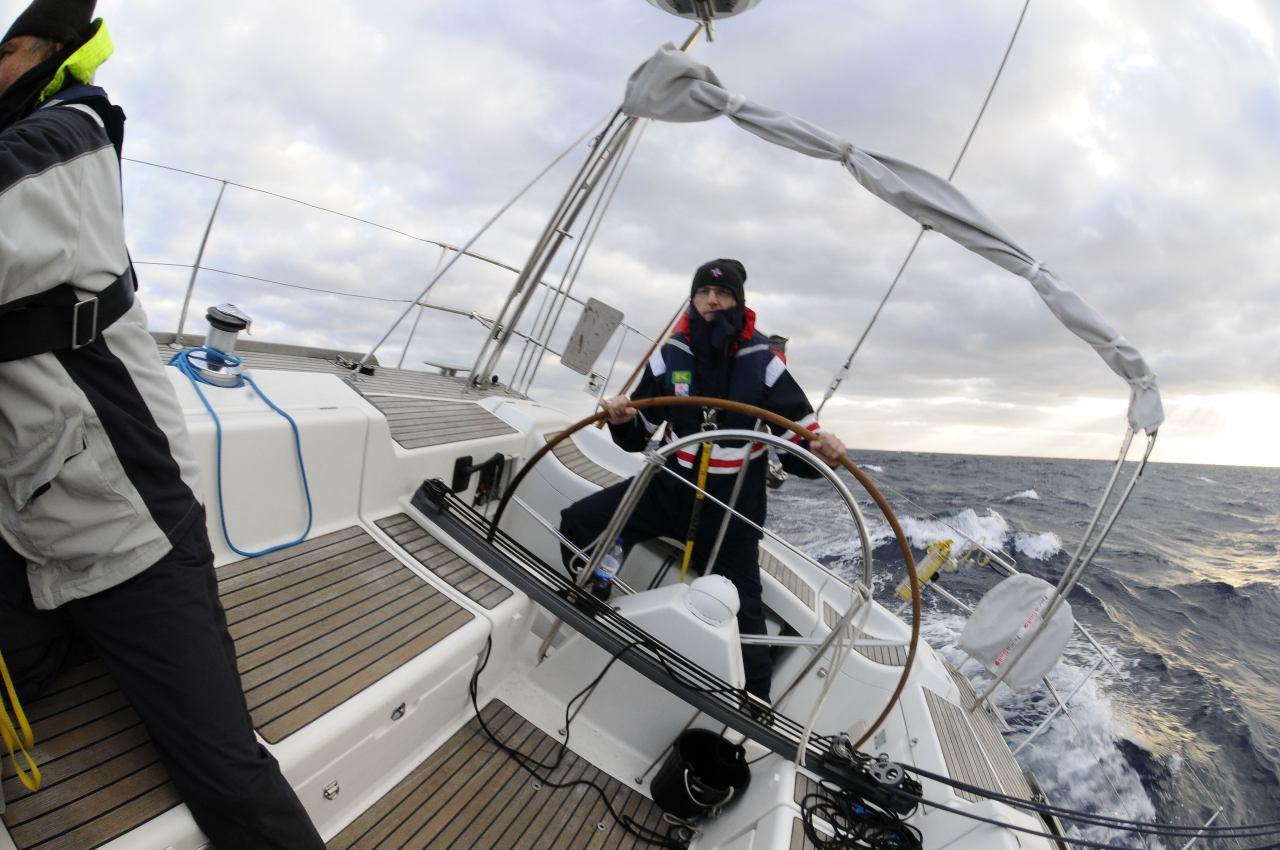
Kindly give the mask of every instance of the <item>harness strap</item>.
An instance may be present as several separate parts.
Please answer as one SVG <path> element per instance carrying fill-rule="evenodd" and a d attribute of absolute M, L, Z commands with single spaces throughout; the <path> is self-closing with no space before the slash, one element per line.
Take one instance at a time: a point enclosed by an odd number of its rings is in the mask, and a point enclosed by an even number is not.
<path fill-rule="evenodd" d="M 680 579 L 681 584 L 685 581 L 691 560 L 700 521 L 701 512 L 703 505 L 713 444 L 709 441 L 701 444 L 701 457 L 696 485 L 695 499 L 692 507 L 682 560 Z M 715 430 L 718 410 L 707 407 L 702 410 L 703 419 L 702 431 Z"/>
<path fill-rule="evenodd" d="M 680 578 L 681 583 L 685 582 L 687 573 L 691 560 L 700 521 L 700 516 L 705 496 L 703 492 L 707 484 L 708 468 L 711 454 L 712 444 L 708 442 L 702 444 L 701 458 L 699 466 L 697 482 L 698 491 L 696 491 L 690 518 L 682 560 Z"/>
<path fill-rule="evenodd" d="M 0 654 L 0 677 L 3 681 L 5 694 L 0 696 L 0 737 L 5 743 L 19 779 L 28 790 L 34 792 L 41 787 L 41 774 L 38 766 L 27 749 L 34 747 L 34 736 L 16 693 L 13 683 L 2 656 Z M 5 695 L 13 711 L 12 720 L 5 704 Z M 18 752 L 23 758 L 26 767 L 19 761 Z"/>
<path fill-rule="evenodd" d="M 0 362 L 7 362 L 54 351 L 79 349 L 95 341 L 102 332 L 127 312 L 133 304 L 134 292 L 131 270 L 127 269 L 115 281 L 103 290 L 85 299 L 79 298 L 82 291 L 67 283 L 0 307 Z"/>

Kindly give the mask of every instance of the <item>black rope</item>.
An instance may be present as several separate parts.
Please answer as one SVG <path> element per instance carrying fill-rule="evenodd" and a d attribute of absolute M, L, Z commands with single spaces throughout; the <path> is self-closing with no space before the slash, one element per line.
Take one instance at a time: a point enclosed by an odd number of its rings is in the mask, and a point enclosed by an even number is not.
<path fill-rule="evenodd" d="M 503 742 L 485 721 L 478 704 L 478 686 L 479 676 L 488 664 L 492 649 L 492 636 L 486 639 L 484 655 L 473 674 L 469 684 L 469 693 L 477 721 L 489 740 L 544 787 L 555 789 L 565 789 L 584 786 L 595 791 L 610 815 L 626 832 L 645 844 L 672 850 L 685 850 L 692 838 L 692 830 L 686 824 L 670 824 L 666 834 L 658 832 L 615 809 L 604 787 L 591 780 L 580 779 L 560 783 L 538 773 L 539 769 L 551 774 L 561 767 L 568 744 L 575 703 L 582 699 L 583 704 L 619 658 L 635 646 L 630 644 L 617 651 L 593 680 L 566 703 L 564 735 L 552 763 L 547 764 Z"/>
<path fill-rule="evenodd" d="M 1194 826 L 1156 822 L 1144 822 L 1064 808 L 1045 803 L 1039 803 L 978 786 L 904 763 L 903 768 L 909 772 L 968 793 L 981 796 L 1019 808 L 1087 824 L 1144 834 L 1190 838 L 1201 837 L 1210 840 L 1232 837 L 1237 838 L 1260 837 L 1280 834 L 1280 823 L 1274 822 L 1232 826 Z"/>
<path fill-rule="evenodd" d="M 920 850 L 923 839 L 918 828 L 903 822 L 903 818 L 826 782 L 821 782 L 818 792 L 807 794 L 801 803 L 802 819 L 806 836 L 811 844 L 819 850 Z"/>
<path fill-rule="evenodd" d="M 886 791 L 895 796 L 976 821 L 993 825 L 1030 835 L 1049 839 L 1053 841 L 1070 844 L 1078 847 L 1093 848 L 1097 850 L 1138 850 L 1127 845 L 1108 843 L 1036 830 L 980 815 L 969 810 L 956 808 L 935 800 L 897 788 L 886 787 Z M 1240 848 L 1238 850 L 1280 850 L 1280 842 Z M 1207 835 L 1200 836 L 1208 840 L 1234 838 L 1238 836 L 1215 836 Z M 1199 829 L 1192 828 L 1192 835 L 1199 834 Z"/>

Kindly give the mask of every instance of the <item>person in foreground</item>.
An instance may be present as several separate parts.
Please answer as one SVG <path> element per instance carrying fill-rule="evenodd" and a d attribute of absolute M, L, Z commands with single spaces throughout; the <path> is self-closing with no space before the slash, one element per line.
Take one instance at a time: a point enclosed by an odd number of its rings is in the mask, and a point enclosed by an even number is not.
<path fill-rule="evenodd" d="M 65 666 L 90 650 L 98 655 L 144 723 L 169 775 L 204 833 L 219 848 L 324 848 L 319 835 L 273 758 L 255 738 L 220 600 L 197 482 L 198 471 L 179 404 L 148 333 L 124 240 L 120 163 L 124 116 L 90 80 L 113 49 L 103 20 L 91 20 L 95 0 L 35 0 L 15 21 L 0 43 L 0 649 L 22 702 L 37 698 Z"/>
<path fill-rule="evenodd" d="M 613 440 L 629 452 L 642 450 L 664 420 L 670 424 L 666 439 L 698 432 L 704 424 L 703 410 L 693 406 L 668 406 L 637 411 L 630 400 L 667 396 L 707 396 L 752 404 L 792 420 L 813 432 L 807 446 L 832 467 L 847 450 L 841 440 L 820 428 L 810 403 L 764 335 L 756 330 L 756 314 L 745 306 L 746 269 L 738 260 L 717 259 L 698 267 L 692 282 L 690 307 L 667 341 L 652 356 L 632 397 L 616 396 L 604 404 Z M 711 571 L 731 579 L 740 596 L 739 627 L 742 634 L 764 634 L 765 624 L 758 561 L 759 531 L 736 517 L 731 520 Z M 738 511 L 755 525 L 765 525 L 767 454 L 762 444 L 744 444 L 715 445 L 708 464 L 707 492 L 727 504 L 743 462 L 748 465 L 736 505 Z M 652 481 L 623 530 L 624 546 L 661 536 L 685 540 L 694 503 L 694 489 L 661 472 Z M 562 511 L 560 532 L 579 548 L 586 548 L 604 529 L 631 481 L 624 481 L 577 501 Z M 723 509 L 704 500 L 694 542 L 691 570 L 704 573 L 723 517 Z M 772 666 L 768 646 L 743 646 L 747 691 L 768 703 L 770 696 Z M 697 482 L 700 451 L 678 451 L 667 464 L 687 482 Z M 752 429 L 757 422 L 746 415 L 721 410 L 714 421 L 718 428 Z M 817 477 L 818 472 L 788 453 L 782 457 L 785 468 L 803 477 Z"/>

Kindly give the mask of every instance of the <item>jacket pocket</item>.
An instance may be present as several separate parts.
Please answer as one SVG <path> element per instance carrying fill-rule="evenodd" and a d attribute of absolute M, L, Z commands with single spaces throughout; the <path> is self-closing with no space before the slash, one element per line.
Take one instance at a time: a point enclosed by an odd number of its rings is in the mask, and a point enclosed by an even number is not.
<path fill-rule="evenodd" d="M 112 451 L 104 436 L 95 440 L 78 412 L 60 422 L 7 459 L 0 460 L 0 497 L 5 503 L 6 523 L 25 550 L 23 554 L 36 565 L 55 565 L 77 570 L 85 569 L 99 559 L 119 554 L 120 544 L 137 525 L 138 511 L 128 496 L 112 487 L 96 454 Z"/>

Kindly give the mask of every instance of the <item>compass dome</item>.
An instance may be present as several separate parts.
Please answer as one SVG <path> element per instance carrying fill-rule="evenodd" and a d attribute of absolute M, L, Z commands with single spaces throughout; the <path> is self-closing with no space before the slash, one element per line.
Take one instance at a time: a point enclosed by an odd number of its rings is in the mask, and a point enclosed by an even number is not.
<path fill-rule="evenodd" d="M 727 18 L 749 10 L 759 4 L 762 0 L 647 0 L 650 4 L 669 13 L 692 20 L 719 19 Z"/>

